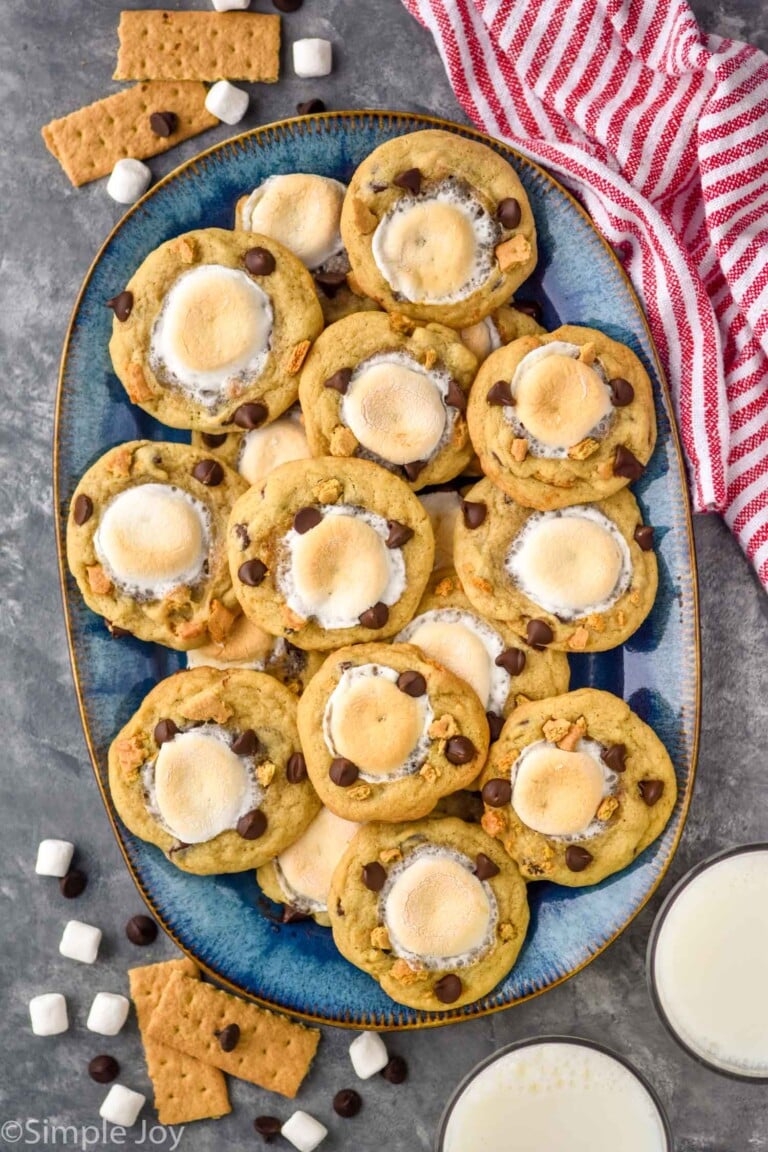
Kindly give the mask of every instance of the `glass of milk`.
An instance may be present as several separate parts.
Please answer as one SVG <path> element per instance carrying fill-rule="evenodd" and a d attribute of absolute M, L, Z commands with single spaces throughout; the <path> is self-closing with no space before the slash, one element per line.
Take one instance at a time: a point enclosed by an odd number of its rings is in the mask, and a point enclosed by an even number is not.
<path fill-rule="evenodd" d="M 652 997 L 663 1023 L 687 1052 L 704 1065 L 737 1079 L 768 1083 L 768 992 L 766 988 L 766 959 L 768 955 L 768 843 L 758 843 L 723 851 L 694 867 L 674 887 L 659 910 L 650 935 L 647 958 L 647 973 Z"/>
<path fill-rule="evenodd" d="M 458 1087 L 445 1110 L 436 1138 L 436 1152 L 550 1152 L 561 1149 L 577 1152 L 673 1152 L 672 1133 L 654 1090 L 626 1060 L 599 1044 L 571 1037 L 552 1036 L 524 1040 L 505 1047 L 477 1066 Z"/>

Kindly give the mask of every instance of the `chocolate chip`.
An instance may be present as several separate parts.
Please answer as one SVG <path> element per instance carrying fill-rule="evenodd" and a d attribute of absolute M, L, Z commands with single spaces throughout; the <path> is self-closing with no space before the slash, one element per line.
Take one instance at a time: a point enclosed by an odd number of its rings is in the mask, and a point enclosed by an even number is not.
<path fill-rule="evenodd" d="M 192 469 L 192 474 L 195 479 L 207 487 L 214 487 L 220 485 L 224 478 L 224 472 L 223 467 L 219 461 L 211 459 L 206 459 L 198 462 Z"/>
<path fill-rule="evenodd" d="M 148 946 L 156 940 L 158 933 L 158 927 L 154 919 L 146 915 L 141 914 L 133 917 L 126 923 L 125 930 L 126 936 L 131 943 L 141 947 Z"/>
<path fill-rule="evenodd" d="M 533 619 L 528 621 L 526 629 L 526 636 L 528 644 L 536 650 L 540 650 L 552 642 L 554 635 L 553 631 L 545 621 L 538 619 Z"/>
<path fill-rule="evenodd" d="M 489 727 L 490 738 L 491 742 L 497 741 L 500 735 L 504 725 L 504 717 L 496 712 L 486 712 L 486 717 Z"/>
<path fill-rule="evenodd" d="M 626 478 L 631 481 L 636 481 L 641 477 L 644 471 L 644 467 L 634 455 L 631 451 L 622 445 L 619 445 L 616 450 L 613 463 L 613 471 L 614 475 Z"/>
<path fill-rule="evenodd" d="M 215 433 L 203 433 L 201 437 L 204 444 L 210 448 L 217 448 L 222 446 L 225 442 L 227 438 L 227 433 L 213 434 Z"/>
<path fill-rule="evenodd" d="M 626 756 L 626 746 L 623 744 L 615 744 L 605 749 L 601 754 L 601 758 L 611 771 L 618 773 L 624 773 L 626 766 L 625 762 Z"/>
<path fill-rule="evenodd" d="M 494 877 L 499 874 L 500 870 L 498 866 L 485 854 L 481 852 L 477 854 L 475 861 L 475 867 L 474 874 L 479 880 L 484 881 Z"/>
<path fill-rule="evenodd" d="M 233 532 L 240 544 L 241 551 L 246 550 L 250 544 L 250 537 L 245 523 L 238 523 L 233 526 Z"/>
<path fill-rule="evenodd" d="M 335 298 L 340 288 L 346 284 L 346 274 L 342 272 L 317 272 L 313 274 L 315 282 L 325 296 L 331 299 Z"/>
<path fill-rule="evenodd" d="M 361 626 L 372 629 L 379 629 L 383 627 L 387 624 L 389 617 L 389 608 L 382 602 L 378 602 L 370 608 L 364 611 L 358 618 Z"/>
<path fill-rule="evenodd" d="M 352 1118 L 358 1114 L 362 1106 L 362 1099 L 359 1093 L 353 1089 L 345 1089 L 340 1091 L 334 1096 L 333 1103 L 333 1109 L 341 1118 Z"/>
<path fill-rule="evenodd" d="M 269 250 L 263 247 L 257 246 L 246 251 L 244 258 L 244 263 L 247 270 L 251 275 L 258 276 L 267 276 L 274 272 L 276 265 L 275 257 Z"/>
<path fill-rule="evenodd" d="M 151 131 L 156 135 L 163 138 L 168 138 L 177 130 L 178 124 L 178 116 L 172 111 L 152 112 L 149 118 Z"/>
<path fill-rule="evenodd" d="M 132 292 L 124 290 L 106 302 L 108 307 L 112 309 L 118 321 L 125 322 L 129 317 L 132 311 L 134 300 Z"/>
<path fill-rule="evenodd" d="M 359 770 L 355 764 L 349 760 L 343 757 L 337 757 L 332 760 L 329 770 L 329 774 L 331 781 L 340 787 L 345 788 L 350 787 L 358 778 L 359 774 Z"/>
<path fill-rule="evenodd" d="M 299 115 L 305 115 L 324 112 L 326 108 L 325 102 L 319 98 L 313 98 L 297 103 L 296 110 Z"/>
<path fill-rule="evenodd" d="M 299 534 L 304 534 L 319 524 L 323 518 L 322 512 L 316 507 L 307 506 L 298 510 L 293 519 L 293 529 Z"/>
<path fill-rule="evenodd" d="M 649 551 L 653 549 L 654 533 L 654 528 L 649 525 L 638 525 L 635 530 L 633 536 L 634 540 L 638 545 L 642 551 Z"/>
<path fill-rule="evenodd" d="M 257 402 L 251 402 L 239 406 L 235 411 L 232 418 L 233 422 L 240 428 L 247 430 L 251 430 L 260 427 L 267 419 L 269 413 L 267 408 L 264 404 Z"/>
<path fill-rule="evenodd" d="M 273 6 L 279 11 L 285 13 L 293 13 L 301 8 L 303 0 L 272 0 Z"/>
<path fill-rule="evenodd" d="M 421 673 L 411 670 L 407 670 L 399 675 L 397 681 L 397 687 L 404 693 L 411 697 L 417 698 L 422 696 L 427 692 L 427 687 L 425 678 Z"/>
<path fill-rule="evenodd" d="M 411 482 L 415 482 L 428 463 L 426 460 L 417 460 L 415 461 L 411 461 L 403 465 L 403 470 L 406 476 Z"/>
<path fill-rule="evenodd" d="M 179 730 L 176 724 L 170 719 L 161 719 L 156 725 L 153 731 L 153 738 L 158 747 L 166 742 L 171 740 L 178 734 Z"/>
<path fill-rule="evenodd" d="M 291 755 L 288 760 L 286 766 L 286 778 L 290 784 L 299 784 L 307 778 L 307 771 L 305 758 L 301 752 L 296 752 Z"/>
<path fill-rule="evenodd" d="M 253 729 L 247 729 L 238 735 L 231 743 L 231 749 L 236 755 L 246 757 L 253 756 L 259 746 L 259 742 L 256 734 Z"/>
<path fill-rule="evenodd" d="M 507 648 L 495 660 L 495 665 L 501 667 L 511 676 L 519 676 L 523 671 L 526 664 L 526 655 L 523 650 L 516 648 Z"/>
<path fill-rule="evenodd" d="M 240 582 L 250 587 L 256 587 L 260 585 L 266 576 L 267 570 L 266 566 L 257 557 L 242 564 L 238 570 L 238 577 Z"/>
<path fill-rule="evenodd" d="M 120 1070 L 120 1066 L 117 1060 L 110 1055 L 103 1054 L 95 1057 L 88 1063 L 88 1072 L 91 1078 L 96 1082 L 102 1084 L 110 1083 L 115 1080 L 118 1075 Z"/>
<path fill-rule="evenodd" d="M 381 891 L 386 883 L 387 875 L 386 871 L 382 864 L 377 861 L 373 861 L 366 864 L 362 867 L 361 874 L 362 882 L 366 888 L 375 893 Z"/>
<path fill-rule="evenodd" d="M 114 624 L 114 623 L 105 618 L 104 621 L 106 627 L 113 639 L 119 639 L 132 635 L 131 632 Z"/>
<path fill-rule="evenodd" d="M 310 918 L 310 914 L 292 905 L 285 905 L 282 914 L 282 922 L 286 924 L 302 922 Z"/>
<path fill-rule="evenodd" d="M 586 869 L 593 859 L 592 854 L 583 847 L 576 845 L 570 845 L 566 848 L 565 855 L 565 862 L 568 869 L 575 873 L 579 873 Z"/>
<path fill-rule="evenodd" d="M 324 381 L 324 387 L 337 391 L 342 395 L 346 394 L 353 372 L 352 368 L 342 368 L 337 371 L 330 377 Z"/>
<path fill-rule="evenodd" d="M 632 384 L 624 378 L 616 377 L 608 381 L 608 386 L 611 393 L 611 401 L 614 407 L 624 407 L 629 405 L 633 401 L 635 393 Z"/>
<path fill-rule="evenodd" d="M 239 1042 L 240 1038 L 240 1027 L 235 1022 L 227 1025 L 222 1029 L 214 1031 L 214 1034 L 217 1038 L 222 1051 L 226 1052 L 230 1052 L 234 1050 Z"/>
<path fill-rule="evenodd" d="M 511 391 L 511 382 L 504 380 L 498 380 L 491 386 L 486 395 L 486 400 L 489 405 L 494 406 L 515 406 L 516 402 Z"/>
<path fill-rule="evenodd" d="M 419 168 L 412 168 L 403 171 L 394 178 L 392 183 L 396 186 L 410 192 L 414 195 L 420 193 L 422 176 Z"/>
<path fill-rule="evenodd" d="M 504 229 L 514 229 L 519 225 L 521 218 L 521 208 L 518 200 L 513 197 L 508 197 L 501 200 L 498 205 L 496 215 L 499 222 Z"/>
<path fill-rule="evenodd" d="M 453 1003 L 461 996 L 462 990 L 462 983 L 459 977 L 452 973 L 448 973 L 439 979 L 434 986 L 434 993 L 436 997 L 441 1003 L 448 1004 Z"/>
<path fill-rule="evenodd" d="M 394 1085 L 402 1084 L 407 1078 L 408 1072 L 407 1064 L 404 1058 L 395 1054 L 389 1060 L 387 1064 L 381 1071 L 381 1076 L 390 1083 Z"/>
<path fill-rule="evenodd" d="M 472 741 L 468 738 L 464 736 L 459 735 L 451 737 L 446 743 L 445 748 L 445 755 L 447 760 L 454 765 L 464 765 L 470 763 L 476 755 L 477 751 Z"/>
<path fill-rule="evenodd" d="M 390 520 L 387 523 L 389 532 L 386 542 L 386 546 L 391 549 L 402 547 L 406 543 L 414 536 L 414 530 L 408 526 L 398 521 Z"/>
<path fill-rule="evenodd" d="M 85 873 L 78 869 L 71 869 L 64 877 L 60 878 L 59 883 L 60 891 L 65 898 L 70 899 L 79 897 L 85 889 L 88 881 Z"/>
<path fill-rule="evenodd" d="M 467 529 L 476 529 L 485 521 L 487 514 L 487 505 L 483 502 L 475 501 L 461 500 L 461 507 L 464 523 Z"/>
<path fill-rule="evenodd" d="M 460 412 L 465 413 L 467 406 L 467 397 L 465 393 L 454 379 L 450 379 L 446 394 L 446 403 Z"/>
<path fill-rule="evenodd" d="M 502 778 L 492 778 L 486 782 L 482 789 L 482 799 L 487 806 L 495 808 L 500 808 L 505 806 L 510 803 L 512 791 L 511 784 L 509 780 Z"/>
<path fill-rule="evenodd" d="M 237 822 L 236 829 L 241 838 L 249 841 L 259 839 L 265 832 L 267 828 L 267 819 L 265 815 L 259 808 L 250 811 L 241 817 Z"/>
<path fill-rule="evenodd" d="M 540 304 L 536 301 L 525 301 L 516 299 L 511 302 L 511 306 L 517 311 L 532 318 L 537 322 L 540 322 L 542 313 Z"/>
<path fill-rule="evenodd" d="M 78 526 L 82 526 L 90 519 L 93 513 L 93 502 L 86 494 L 80 493 L 74 501 L 72 514 L 74 522 Z"/>
<path fill-rule="evenodd" d="M 641 797 L 647 806 L 651 807 L 655 805 L 661 797 L 664 791 L 664 781 L 657 779 L 646 779 L 640 781 L 638 785 Z"/>
<path fill-rule="evenodd" d="M 254 1129 L 263 1139 L 265 1143 L 271 1143 L 273 1138 L 280 1135 L 282 1127 L 282 1122 L 279 1118 L 265 1115 L 257 1117 L 254 1121 Z"/>

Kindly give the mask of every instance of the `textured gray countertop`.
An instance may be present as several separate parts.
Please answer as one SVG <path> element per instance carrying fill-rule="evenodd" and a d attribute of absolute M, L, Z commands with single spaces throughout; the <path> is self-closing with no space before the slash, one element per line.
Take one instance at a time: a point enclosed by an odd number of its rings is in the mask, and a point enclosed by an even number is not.
<path fill-rule="evenodd" d="M 0 165 L 2 388 L 3 418 L 0 426 L 2 699 L 3 767 L 1 779 L 4 859 L 0 881 L 2 938 L 3 1036 L 0 1046 L 0 1120 L 37 1120 L 17 1142 L 15 1129 L 0 1129 L 0 1149 L 30 1144 L 101 1148 L 118 1146 L 87 1128 L 56 1135 L 51 1124 L 93 1125 L 106 1090 L 90 1081 L 84 1067 L 97 1050 L 113 1051 L 123 1066 L 122 1082 L 150 1093 L 134 1021 L 112 1042 L 87 1033 L 83 1023 L 94 990 L 125 991 L 127 965 L 172 956 L 174 948 L 165 938 L 141 953 L 126 941 L 122 926 L 142 907 L 111 834 L 88 761 L 72 688 L 57 582 L 50 461 L 57 364 L 72 301 L 94 253 L 121 211 L 105 194 L 103 181 L 75 192 L 41 144 L 40 125 L 111 91 L 118 11 L 144 5 L 135 0 L 3 0 L 0 87 L 4 112 Z M 326 1027 L 319 1061 L 300 1097 L 300 1105 L 327 1122 L 333 1133 L 324 1148 L 361 1151 L 430 1149 L 440 1111 L 455 1082 L 495 1047 L 528 1035 L 558 1032 L 598 1038 L 632 1059 L 655 1084 L 669 1112 L 680 1152 L 754 1152 L 768 1148 L 768 1088 L 736 1083 L 702 1069 L 678 1050 L 654 1015 L 645 986 L 644 954 L 648 930 L 662 895 L 692 863 L 722 846 L 768 837 L 764 723 L 768 725 L 768 634 L 765 598 L 733 540 L 718 518 L 697 518 L 695 526 L 700 578 L 704 685 L 701 749 L 695 798 L 682 845 L 660 893 L 618 941 L 579 976 L 534 1001 L 493 1017 L 439 1030 L 394 1035 L 389 1047 L 408 1058 L 411 1079 L 398 1089 L 378 1078 L 362 1086 L 365 1108 L 354 1122 L 339 1121 L 330 1110 L 334 1091 L 354 1083 L 347 1052 L 351 1034 Z M 244 129 L 292 114 L 297 100 L 322 95 L 330 108 L 402 107 L 462 119 L 431 40 L 395 0 L 307 0 L 301 11 L 284 19 L 284 40 L 316 34 L 334 40 L 335 72 L 323 81 L 298 81 L 286 64 L 282 83 L 256 91 Z M 188 1126 L 178 1146 L 186 1152 L 258 1147 L 251 1119 L 264 1111 L 287 1115 L 290 1105 L 246 1084 L 232 1081 L 233 1114 L 225 1120 Z M 66 903 L 54 882 L 33 876 L 37 841 L 47 835 L 75 840 L 90 883 L 82 899 Z M 768 11 L 756 0 L 694 0 L 704 28 L 768 45 Z M 29 997 L 45 989 L 66 991 L 75 1023 L 68 1035 L 45 1040 L 31 1036 L 27 1007 Z M 97 924 L 105 930 L 101 956 L 95 969 L 75 964 L 57 955 L 62 924 L 73 915 Z M 230 133 L 225 125 L 150 162 L 157 175 Z M 159 1147 L 171 1148 L 171 1134 L 155 1133 Z M 125 1137 L 128 1148 L 143 1136 L 138 1127 Z M 255 0 L 254 9 L 271 10 L 266 0 Z"/>

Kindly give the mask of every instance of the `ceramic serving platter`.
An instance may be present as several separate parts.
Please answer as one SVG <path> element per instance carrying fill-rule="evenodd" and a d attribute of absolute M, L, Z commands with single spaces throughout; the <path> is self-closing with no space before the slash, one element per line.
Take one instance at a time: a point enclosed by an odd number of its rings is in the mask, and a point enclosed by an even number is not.
<path fill-rule="evenodd" d="M 55 471 L 61 580 L 75 685 L 96 779 L 128 868 L 151 910 L 174 940 L 211 975 L 247 996 L 306 1018 L 359 1027 L 424 1027 L 502 1009 L 540 993 L 580 970 L 621 932 L 644 905 L 664 875 L 679 840 L 691 796 L 698 734 L 699 662 L 696 581 L 684 472 L 668 394 L 640 305 L 615 256 L 573 198 L 546 172 L 515 152 L 464 127 L 410 114 L 353 112 L 297 119 L 262 128 L 217 146 L 174 171 L 128 212 L 103 246 L 85 280 L 73 314 L 62 361 L 55 433 Z M 349 965 L 336 951 L 329 931 L 310 921 L 283 926 L 257 888 L 253 873 L 199 878 L 178 871 L 157 849 L 134 838 L 117 818 L 107 788 L 108 744 L 154 683 L 183 666 L 180 654 L 130 638 L 112 640 L 102 621 L 86 608 L 65 565 L 63 550 L 67 507 L 78 478 L 108 447 L 133 438 L 184 440 L 189 435 L 166 429 L 129 402 L 111 367 L 108 351 L 112 314 L 104 303 L 121 289 L 146 256 L 161 243 L 189 229 L 232 226 L 236 199 L 272 174 L 307 171 L 347 181 L 358 164 L 377 146 L 403 133 L 437 127 L 486 142 L 513 164 L 524 185 L 537 220 L 539 267 L 517 296 L 541 302 L 546 327 L 568 322 L 592 326 L 629 345 L 642 360 L 654 381 L 659 435 L 654 457 L 635 490 L 646 522 L 654 525 L 660 572 L 659 594 L 651 616 L 625 646 L 604 654 L 572 657 L 572 687 L 591 685 L 620 694 L 660 734 L 676 765 L 679 801 L 665 833 L 626 870 L 589 889 L 564 889 L 545 883 L 531 885 L 532 924 L 516 967 L 490 995 L 463 1009 L 431 1014 L 396 1005 L 369 976 Z"/>

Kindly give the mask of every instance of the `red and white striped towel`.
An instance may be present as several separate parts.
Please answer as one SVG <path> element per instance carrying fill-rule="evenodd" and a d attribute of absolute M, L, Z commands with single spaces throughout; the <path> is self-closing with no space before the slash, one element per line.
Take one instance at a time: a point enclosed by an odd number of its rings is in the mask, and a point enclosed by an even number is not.
<path fill-rule="evenodd" d="M 720 511 L 768 588 L 768 56 L 745 44 L 702 33 L 684 0 L 403 0 L 409 10 L 432 32 L 460 103 L 473 122 L 493 136 L 507 140 L 555 173 L 582 201 L 603 234 L 617 250 L 641 298 L 668 374 L 690 469 L 694 509 Z"/>

